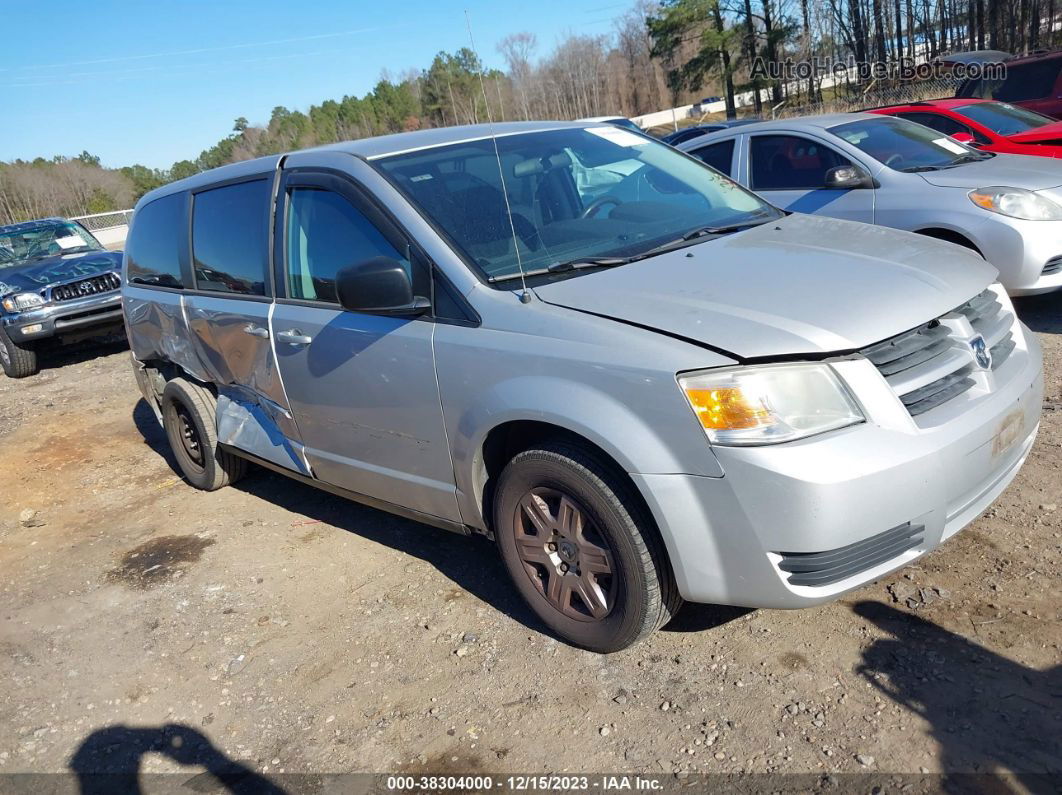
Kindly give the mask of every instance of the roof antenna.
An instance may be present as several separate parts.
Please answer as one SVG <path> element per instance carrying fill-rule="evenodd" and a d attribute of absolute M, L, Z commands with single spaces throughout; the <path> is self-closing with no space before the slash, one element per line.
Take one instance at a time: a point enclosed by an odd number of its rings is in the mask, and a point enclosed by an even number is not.
<path fill-rule="evenodd" d="M 486 92 L 483 74 L 483 64 L 478 55 L 473 36 L 468 9 L 464 11 L 472 51 L 479 63 L 478 75 L 485 106 L 490 134 L 496 158 L 507 216 L 512 234 L 515 254 L 520 275 L 522 291 L 520 297 L 521 303 L 526 304 L 531 303 L 531 295 L 527 288 L 524 268 L 523 267 L 518 238 L 509 201 L 503 166 L 493 126 L 493 121 Z"/>

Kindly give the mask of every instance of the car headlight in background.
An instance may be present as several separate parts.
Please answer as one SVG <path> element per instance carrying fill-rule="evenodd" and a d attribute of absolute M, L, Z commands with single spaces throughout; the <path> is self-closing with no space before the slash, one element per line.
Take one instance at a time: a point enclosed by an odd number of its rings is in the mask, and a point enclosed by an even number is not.
<path fill-rule="evenodd" d="M 721 445 L 763 445 L 790 441 L 863 422 L 865 418 L 855 401 L 831 368 L 827 364 L 805 363 L 777 365 L 753 366 L 680 375 L 678 382 L 703 429 L 713 443 Z"/>
<path fill-rule="evenodd" d="M 968 195 L 972 202 L 982 208 L 1006 216 L 1024 220 L 1062 220 L 1062 207 L 1053 201 L 1026 189 L 1009 187 L 986 187 L 971 191 Z"/>
<path fill-rule="evenodd" d="M 22 312 L 31 309 L 39 307 L 44 305 L 44 301 L 40 295 L 35 293 L 25 292 L 23 293 L 18 293 L 4 297 L 1 302 L 4 309 L 12 313 Z"/>

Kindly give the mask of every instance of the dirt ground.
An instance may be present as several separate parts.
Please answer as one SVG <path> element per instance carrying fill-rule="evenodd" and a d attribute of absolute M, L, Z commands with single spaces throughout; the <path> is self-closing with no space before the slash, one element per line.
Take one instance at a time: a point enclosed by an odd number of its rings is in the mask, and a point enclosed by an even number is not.
<path fill-rule="evenodd" d="M 211 494 L 195 491 L 176 475 L 161 431 L 136 390 L 125 349 L 91 346 L 53 358 L 42 375 L 0 384 L 0 772 L 181 771 L 191 777 L 222 759 L 269 777 L 296 772 L 610 772 L 668 774 L 703 771 L 792 773 L 1010 771 L 1022 774 L 1062 774 L 1062 672 L 1059 573 L 1062 520 L 1062 298 L 1022 300 L 1018 310 L 1045 346 L 1048 384 L 1039 439 L 1020 476 L 983 518 L 916 565 L 825 607 L 792 612 L 689 605 L 670 626 L 628 652 L 604 657 L 574 649 L 547 636 L 511 589 L 491 543 L 460 537 L 350 503 L 260 470 L 235 487 Z M 1026 778 L 1023 785 L 1036 790 L 1046 780 Z"/>

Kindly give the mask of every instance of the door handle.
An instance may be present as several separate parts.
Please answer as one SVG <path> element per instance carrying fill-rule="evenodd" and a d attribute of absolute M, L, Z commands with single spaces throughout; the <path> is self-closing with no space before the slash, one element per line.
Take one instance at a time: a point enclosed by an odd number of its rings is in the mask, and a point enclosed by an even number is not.
<path fill-rule="evenodd" d="M 307 335 L 303 335 L 299 329 L 291 329 L 286 331 L 277 332 L 276 337 L 277 340 L 291 345 L 307 345 L 311 343 L 313 338 Z"/>
<path fill-rule="evenodd" d="M 253 324 L 249 324 L 244 327 L 244 332 L 252 336 L 264 339 L 269 339 L 269 333 L 267 329 Z"/>

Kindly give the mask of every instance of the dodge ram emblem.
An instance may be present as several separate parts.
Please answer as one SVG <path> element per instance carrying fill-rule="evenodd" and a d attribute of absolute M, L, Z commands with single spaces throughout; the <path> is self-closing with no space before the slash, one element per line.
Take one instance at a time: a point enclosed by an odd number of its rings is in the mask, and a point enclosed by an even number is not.
<path fill-rule="evenodd" d="M 969 341 L 969 344 L 974 354 L 978 367 L 983 370 L 987 370 L 991 369 L 992 363 L 991 353 L 983 336 L 979 335 Z"/>

